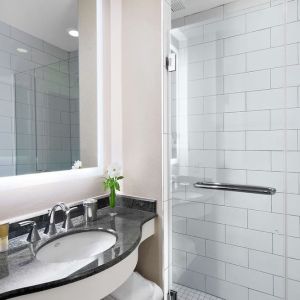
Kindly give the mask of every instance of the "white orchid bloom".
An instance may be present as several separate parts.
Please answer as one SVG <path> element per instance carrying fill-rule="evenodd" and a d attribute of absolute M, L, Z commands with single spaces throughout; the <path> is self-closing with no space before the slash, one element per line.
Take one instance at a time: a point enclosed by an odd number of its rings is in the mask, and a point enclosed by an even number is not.
<path fill-rule="evenodd" d="M 113 164 L 112 164 L 108 167 L 107 172 L 108 176 L 112 178 L 115 178 L 120 176 L 121 172 L 121 166 L 119 164 L 115 163 Z"/>
<path fill-rule="evenodd" d="M 72 167 L 72 169 L 78 169 L 82 168 L 82 162 L 80 160 L 76 160 L 78 161 L 75 161 Z"/>

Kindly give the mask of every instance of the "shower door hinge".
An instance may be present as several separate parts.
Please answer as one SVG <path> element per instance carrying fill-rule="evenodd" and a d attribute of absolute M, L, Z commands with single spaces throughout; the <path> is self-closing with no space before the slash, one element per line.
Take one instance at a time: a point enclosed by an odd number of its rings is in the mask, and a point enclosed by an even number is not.
<path fill-rule="evenodd" d="M 168 296 L 168 300 L 177 300 L 177 292 L 173 290 L 169 290 Z"/>
<path fill-rule="evenodd" d="M 166 56 L 166 67 L 168 72 L 172 72 L 176 71 L 176 55 L 175 53 L 171 53 L 167 58 Z"/>

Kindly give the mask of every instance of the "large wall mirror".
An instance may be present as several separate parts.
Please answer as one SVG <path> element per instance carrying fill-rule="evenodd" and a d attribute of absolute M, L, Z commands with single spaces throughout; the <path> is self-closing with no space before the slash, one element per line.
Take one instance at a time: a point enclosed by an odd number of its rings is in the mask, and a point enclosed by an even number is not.
<path fill-rule="evenodd" d="M 71 169 L 74 161 L 80 160 L 80 131 L 79 66 L 79 61 L 78 4 L 76 0 L 28 0 L 24 1 L 14 0 L 0 0 L 0 176 L 9 176 Z"/>

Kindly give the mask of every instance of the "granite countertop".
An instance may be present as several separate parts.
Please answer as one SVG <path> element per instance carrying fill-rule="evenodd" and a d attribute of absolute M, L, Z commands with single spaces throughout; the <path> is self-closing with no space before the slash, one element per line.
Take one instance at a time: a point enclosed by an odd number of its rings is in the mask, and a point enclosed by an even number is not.
<path fill-rule="evenodd" d="M 97 220 L 86 225 L 82 214 L 72 219 L 74 226 L 69 232 L 73 232 L 85 230 L 93 230 L 101 228 L 114 230 L 117 235 L 117 242 L 113 247 L 94 257 L 80 260 L 58 263 L 47 263 L 39 261 L 35 258 L 35 253 L 38 248 L 49 240 L 49 237 L 43 234 L 43 228 L 40 229 L 42 239 L 35 244 L 31 244 L 26 241 L 27 234 L 23 234 L 10 239 L 9 242 L 9 251 L 4 253 L 0 253 L 0 299 L 7 299 L 22 295 L 44 290 L 63 285 L 91 276 L 104 270 L 114 265 L 122 260 L 130 254 L 138 245 L 141 239 L 141 233 L 142 225 L 156 216 L 154 201 L 149 205 L 142 205 L 135 201 L 135 206 L 127 198 L 126 204 L 116 208 L 117 214 L 115 217 L 110 216 L 111 209 L 107 207 L 97 210 Z M 63 235 L 62 223 L 57 224 L 58 231 L 58 235 Z M 147 210 L 141 210 L 145 206 Z"/>

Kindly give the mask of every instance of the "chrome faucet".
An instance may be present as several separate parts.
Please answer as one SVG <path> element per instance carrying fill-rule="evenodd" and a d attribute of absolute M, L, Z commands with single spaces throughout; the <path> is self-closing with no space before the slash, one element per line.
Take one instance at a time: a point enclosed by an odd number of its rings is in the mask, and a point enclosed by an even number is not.
<path fill-rule="evenodd" d="M 45 228 L 44 233 L 49 235 L 50 236 L 51 236 L 57 233 L 57 231 L 55 223 L 55 213 L 57 208 L 61 208 L 61 209 L 65 214 L 68 209 L 66 205 L 62 202 L 59 203 L 53 206 L 49 213 L 49 215 L 50 219 L 48 224 Z"/>
<path fill-rule="evenodd" d="M 64 215 L 65 213 L 65 218 L 62 227 L 63 228 L 67 231 L 72 228 L 73 228 L 73 224 L 71 218 L 71 212 L 76 209 L 78 208 L 76 207 L 69 208 L 65 203 L 61 202 L 53 206 L 49 213 L 49 218 L 50 216 L 49 222 L 44 231 L 44 233 L 49 235 L 50 236 L 51 236 L 57 233 L 57 231 L 55 223 L 55 213 L 58 207 L 59 208 L 63 211 Z"/>

